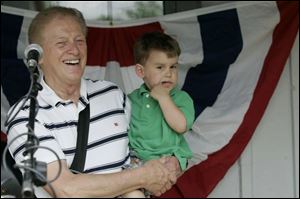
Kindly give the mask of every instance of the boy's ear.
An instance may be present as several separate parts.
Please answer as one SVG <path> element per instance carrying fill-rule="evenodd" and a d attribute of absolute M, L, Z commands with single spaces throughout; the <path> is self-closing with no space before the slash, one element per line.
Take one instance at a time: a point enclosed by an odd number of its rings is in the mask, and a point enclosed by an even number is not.
<path fill-rule="evenodd" d="M 139 76 L 141 78 L 145 77 L 144 76 L 144 67 L 142 65 L 138 64 L 136 64 L 135 67 L 135 71 L 138 77 Z"/>

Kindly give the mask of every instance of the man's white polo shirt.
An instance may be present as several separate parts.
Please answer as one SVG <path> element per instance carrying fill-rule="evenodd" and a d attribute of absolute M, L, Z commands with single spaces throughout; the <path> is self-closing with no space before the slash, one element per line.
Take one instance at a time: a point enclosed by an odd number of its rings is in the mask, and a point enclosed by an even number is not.
<path fill-rule="evenodd" d="M 35 135 L 40 139 L 40 146 L 48 147 L 55 151 L 60 159 L 66 159 L 68 166 L 71 165 L 74 157 L 77 139 L 77 124 L 80 110 L 81 112 L 89 102 L 90 106 L 90 116 L 89 133 L 84 173 L 109 173 L 119 171 L 123 165 L 129 163 L 128 137 L 127 132 L 130 116 L 130 104 L 125 95 L 115 84 L 107 81 L 96 81 L 81 79 L 80 98 L 77 106 L 70 100 L 63 100 L 57 96 L 55 92 L 42 79 L 41 83 L 43 90 L 39 92 L 37 99 L 39 104 L 39 108 L 35 124 Z M 28 122 L 29 112 L 29 104 L 27 102 L 15 119 L 7 126 L 8 142 L 18 135 L 28 131 L 26 126 Z M 27 136 L 23 136 L 18 139 L 11 145 L 10 150 L 11 153 L 18 163 L 23 160 L 24 144 L 27 140 Z M 38 161 L 49 163 L 57 160 L 56 156 L 49 151 L 44 149 L 38 149 L 34 155 Z M 46 195 L 40 195 L 38 190 L 36 190 L 37 197 L 46 197 Z"/>

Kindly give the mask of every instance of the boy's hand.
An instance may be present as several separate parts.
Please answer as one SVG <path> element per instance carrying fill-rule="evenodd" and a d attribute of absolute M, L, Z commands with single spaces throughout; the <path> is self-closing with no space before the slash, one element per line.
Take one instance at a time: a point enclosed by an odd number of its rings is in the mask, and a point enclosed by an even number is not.
<path fill-rule="evenodd" d="M 166 81 L 162 81 L 162 82 L 153 86 L 150 93 L 151 96 L 158 101 L 160 107 L 164 117 L 167 123 L 174 131 L 178 133 L 182 133 L 186 132 L 186 120 L 185 116 L 182 111 L 178 108 L 171 97 L 169 93 L 172 88 L 171 83 Z"/>
<path fill-rule="evenodd" d="M 172 88 L 170 87 L 171 88 L 167 87 L 164 87 L 162 83 L 158 83 L 160 84 L 156 84 L 151 90 L 150 95 L 155 99 L 158 101 L 162 98 L 167 97 L 169 97 L 169 93 Z"/>

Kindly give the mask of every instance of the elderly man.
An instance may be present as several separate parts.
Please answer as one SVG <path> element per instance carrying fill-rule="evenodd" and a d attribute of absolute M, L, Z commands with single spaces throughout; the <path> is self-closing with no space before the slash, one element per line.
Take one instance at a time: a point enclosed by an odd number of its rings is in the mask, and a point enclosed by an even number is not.
<path fill-rule="evenodd" d="M 115 84 L 105 81 L 90 81 L 82 78 L 87 59 L 87 47 L 86 40 L 87 30 L 84 18 L 80 12 L 74 9 L 61 7 L 53 7 L 40 12 L 33 20 L 29 29 L 29 43 L 39 44 L 43 49 L 44 53 L 39 63 L 43 74 L 41 82 L 43 90 L 38 93 L 37 100 L 39 104 L 39 110 L 35 119 L 35 134 L 39 138 L 41 146 L 50 148 L 57 153 L 59 160 L 49 151 L 39 148 L 35 153 L 36 159 L 47 163 L 47 180 L 53 179 L 57 174 L 59 168 L 58 161 L 62 162 L 62 171 L 59 177 L 52 184 L 57 197 L 114 197 L 143 187 L 157 196 L 169 189 L 176 180 L 176 170 L 179 166 L 177 160 L 163 158 L 149 161 L 141 167 L 134 169 L 122 170 L 122 166 L 130 162 L 127 133 L 130 114 L 130 105 L 124 93 Z M 88 104 L 90 108 L 89 133 L 84 170 L 83 174 L 73 174 L 69 168 L 72 163 L 75 153 L 77 134 L 77 126 L 79 114 Z M 28 117 L 29 109 L 24 107 L 14 120 L 7 126 L 8 142 L 22 133 L 27 132 L 26 121 L 19 119 Z M 26 135 L 17 139 L 10 147 L 10 152 L 18 163 L 25 159 L 23 154 Z M 43 187 L 35 187 L 35 193 L 37 197 L 45 197 L 53 194 L 47 184 Z"/>

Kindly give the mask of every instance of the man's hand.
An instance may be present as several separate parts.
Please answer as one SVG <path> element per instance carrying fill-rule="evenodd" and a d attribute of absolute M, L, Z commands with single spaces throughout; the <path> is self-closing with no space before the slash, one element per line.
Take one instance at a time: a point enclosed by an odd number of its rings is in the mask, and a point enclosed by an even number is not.
<path fill-rule="evenodd" d="M 165 156 L 167 157 L 163 157 L 165 158 L 165 162 L 164 164 L 169 171 L 178 178 L 179 177 L 183 174 L 183 173 L 180 166 L 178 159 L 174 156 Z"/>
<path fill-rule="evenodd" d="M 143 167 L 145 170 L 145 175 L 147 176 L 145 188 L 156 196 L 159 196 L 171 188 L 172 186 L 176 181 L 176 176 L 174 172 L 170 172 L 166 167 L 165 165 L 164 165 L 166 161 L 165 157 L 160 159 L 152 160 L 146 162 Z"/>

